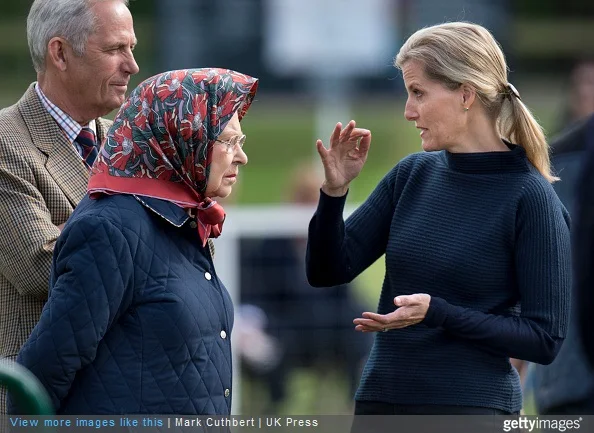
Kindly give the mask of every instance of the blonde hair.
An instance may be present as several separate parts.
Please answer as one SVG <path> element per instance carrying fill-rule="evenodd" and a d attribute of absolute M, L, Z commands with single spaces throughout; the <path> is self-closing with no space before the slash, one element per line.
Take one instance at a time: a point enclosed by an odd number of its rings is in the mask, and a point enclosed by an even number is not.
<path fill-rule="evenodd" d="M 549 150 L 543 129 L 523 102 L 513 87 L 509 85 L 507 77 L 508 69 L 504 55 L 499 45 L 490 32 L 482 26 L 465 22 L 451 22 L 424 28 L 411 35 L 399 51 L 394 63 L 397 68 L 401 69 L 405 63 L 412 60 L 420 62 L 424 66 L 426 75 L 453 90 L 465 83 L 473 87 L 479 100 L 490 115 L 497 119 L 497 126 L 500 136 L 523 147 L 529 160 L 550 183 L 560 180 L 551 173 Z"/>

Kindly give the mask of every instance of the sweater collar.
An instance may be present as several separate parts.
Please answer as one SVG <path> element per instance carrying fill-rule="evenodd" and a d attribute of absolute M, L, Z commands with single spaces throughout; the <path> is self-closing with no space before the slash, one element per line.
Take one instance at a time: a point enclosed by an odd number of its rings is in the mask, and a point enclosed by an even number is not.
<path fill-rule="evenodd" d="M 510 149 L 510 151 L 478 152 L 474 153 L 452 153 L 448 151 L 444 151 L 447 166 L 452 170 L 465 173 L 484 174 L 523 172 L 529 171 L 529 163 L 524 149 L 520 146 L 506 142 L 506 144 Z"/>

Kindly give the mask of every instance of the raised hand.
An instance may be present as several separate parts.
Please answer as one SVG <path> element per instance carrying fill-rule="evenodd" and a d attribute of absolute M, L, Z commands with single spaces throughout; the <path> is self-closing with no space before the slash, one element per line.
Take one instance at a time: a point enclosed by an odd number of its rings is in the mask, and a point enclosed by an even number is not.
<path fill-rule="evenodd" d="M 328 150 L 324 146 L 322 140 L 317 140 L 316 146 L 324 167 L 325 179 L 322 189 L 325 193 L 331 196 L 343 196 L 347 191 L 352 180 L 357 177 L 366 161 L 371 141 L 371 135 L 370 131 L 366 129 L 356 128 L 356 122 L 352 119 L 343 130 L 340 121 L 336 126 L 330 138 L 330 145 Z"/>

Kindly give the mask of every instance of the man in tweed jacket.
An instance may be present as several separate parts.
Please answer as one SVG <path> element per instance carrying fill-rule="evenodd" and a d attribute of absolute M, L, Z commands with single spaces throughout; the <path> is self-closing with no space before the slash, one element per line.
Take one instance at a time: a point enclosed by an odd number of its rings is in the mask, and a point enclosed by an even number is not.
<path fill-rule="evenodd" d="M 32 58 L 37 74 L 37 82 L 32 84 L 16 104 L 0 111 L 0 246 L 0 358 L 14 359 L 38 320 L 47 297 L 53 248 L 64 224 L 86 192 L 89 169 L 96 151 L 91 140 L 86 152 L 79 135 L 84 128 L 96 136 L 96 147 L 105 136 L 110 123 L 100 117 L 119 107 L 124 100 L 130 76 L 139 72 L 132 53 L 136 40 L 127 0 L 61 0 L 34 0 L 27 21 L 27 35 Z M 0 414 L 5 413 L 5 391 L 0 393 Z"/>

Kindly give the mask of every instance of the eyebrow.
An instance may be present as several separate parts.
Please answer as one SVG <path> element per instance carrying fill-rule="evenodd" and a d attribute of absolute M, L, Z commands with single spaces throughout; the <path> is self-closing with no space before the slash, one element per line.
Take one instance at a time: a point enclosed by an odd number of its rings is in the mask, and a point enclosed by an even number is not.
<path fill-rule="evenodd" d="M 107 45 L 106 48 L 107 49 L 109 50 L 112 49 L 120 48 L 129 46 L 128 43 L 120 42 L 114 42 L 112 43 Z M 135 38 L 131 45 L 132 47 L 136 47 L 138 40 Z"/>
<path fill-rule="evenodd" d="M 231 131 L 226 134 L 226 139 L 229 139 L 236 136 L 239 137 L 241 137 L 242 135 L 246 135 L 244 133 L 240 131 L 240 132 Z M 221 133 L 218 137 L 219 138 L 223 137 L 225 133 Z"/>

